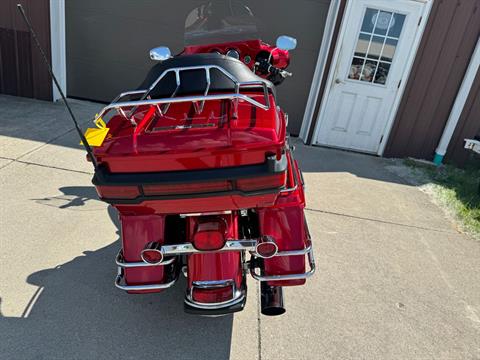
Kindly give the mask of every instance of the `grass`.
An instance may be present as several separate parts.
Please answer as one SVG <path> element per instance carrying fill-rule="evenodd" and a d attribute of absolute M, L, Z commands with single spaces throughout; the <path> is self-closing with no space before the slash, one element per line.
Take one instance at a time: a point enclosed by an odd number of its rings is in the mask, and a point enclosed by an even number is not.
<path fill-rule="evenodd" d="M 432 166 L 426 165 L 410 160 L 405 160 L 405 164 L 416 172 L 420 172 L 424 179 L 430 183 L 432 192 L 435 200 L 457 219 L 464 231 L 474 236 L 475 238 L 480 239 L 480 195 L 479 191 L 480 177 L 480 167 L 473 165 L 465 169 L 459 169 L 449 165 L 445 165 L 438 168 Z"/>

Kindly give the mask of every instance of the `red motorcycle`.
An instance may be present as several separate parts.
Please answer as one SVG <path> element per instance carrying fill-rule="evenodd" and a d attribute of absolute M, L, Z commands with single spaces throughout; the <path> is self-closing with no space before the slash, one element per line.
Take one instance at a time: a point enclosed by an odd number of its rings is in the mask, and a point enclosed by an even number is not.
<path fill-rule="evenodd" d="M 151 49 L 150 58 L 157 61 L 139 90 L 124 92 L 98 114 L 96 120 L 110 116 L 104 141 L 93 149 L 96 166 L 93 182 L 100 198 L 118 210 L 121 224 L 122 247 L 116 259 L 119 271 L 115 283 L 118 288 L 133 294 L 161 292 L 174 285 L 180 273 L 188 279 L 184 302 L 185 312 L 204 315 L 219 315 L 242 310 L 246 301 L 248 273 L 261 283 L 261 308 L 264 315 L 279 315 L 285 312 L 282 287 L 302 285 L 315 271 L 312 246 L 304 213 L 305 200 L 302 174 L 293 156 L 286 129 L 289 117 L 277 104 L 275 87 L 291 74 L 285 70 L 289 64 L 289 51 L 296 47 L 296 39 L 281 35 L 274 47 L 250 36 L 255 29 L 248 7 L 241 8 L 242 15 L 220 12 L 222 21 L 218 21 L 218 11 L 211 2 L 195 10 L 186 20 L 187 45 L 181 54 L 172 57 L 167 47 Z M 249 40 L 233 41 L 238 36 Z"/>

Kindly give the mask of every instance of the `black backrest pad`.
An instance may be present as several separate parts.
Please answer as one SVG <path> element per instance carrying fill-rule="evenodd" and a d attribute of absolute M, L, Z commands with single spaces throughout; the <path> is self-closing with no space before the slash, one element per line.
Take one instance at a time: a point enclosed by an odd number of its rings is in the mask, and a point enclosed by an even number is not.
<path fill-rule="evenodd" d="M 261 81 L 270 85 L 270 82 L 254 74 L 247 66 L 237 59 L 214 53 L 207 54 L 181 55 L 167 60 L 157 64 L 149 71 L 146 78 L 138 89 L 148 89 L 158 77 L 166 70 L 174 68 L 183 67 L 209 65 L 216 65 L 224 69 L 240 82 L 255 81 Z M 181 71 L 180 76 L 181 84 L 176 96 L 189 95 L 202 95 L 207 86 L 205 70 L 200 69 L 199 70 Z M 215 68 L 210 71 L 211 83 L 208 93 L 219 92 L 234 92 L 234 83 L 225 75 Z M 176 89 L 175 73 L 172 71 L 165 76 L 155 87 L 150 94 L 152 98 L 170 97 Z M 259 86 L 257 89 L 261 91 L 263 87 Z"/>

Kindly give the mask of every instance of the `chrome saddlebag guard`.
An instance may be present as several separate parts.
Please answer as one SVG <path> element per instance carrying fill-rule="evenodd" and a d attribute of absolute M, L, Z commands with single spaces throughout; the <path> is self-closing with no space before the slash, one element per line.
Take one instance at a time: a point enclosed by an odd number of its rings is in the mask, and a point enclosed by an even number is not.
<path fill-rule="evenodd" d="M 158 291 L 166 289 L 174 285 L 178 278 L 179 272 L 175 265 L 176 258 L 174 257 L 168 258 L 157 264 L 152 264 L 141 261 L 139 262 L 126 262 L 124 259 L 122 250 L 120 250 L 117 255 L 116 259 L 116 263 L 118 267 L 118 273 L 115 280 L 115 286 L 120 289 L 129 292 L 154 291 Z M 131 268 L 153 267 L 156 266 L 165 266 L 169 267 L 170 279 L 164 283 L 152 284 L 147 284 L 129 285 L 125 283 L 124 274 L 124 269 Z"/>
<path fill-rule="evenodd" d="M 164 260 L 157 264 L 151 264 L 144 262 L 125 262 L 121 249 L 116 258 L 116 263 L 118 267 L 119 271 L 115 281 L 115 286 L 121 290 L 130 291 L 157 290 L 162 290 L 171 287 L 176 281 L 178 277 L 178 270 L 173 269 L 175 264 L 176 256 L 182 255 L 197 254 L 203 252 L 194 248 L 191 243 L 181 243 L 183 244 L 166 245 L 161 247 L 160 251 L 164 254 Z M 315 264 L 312 245 L 310 239 L 307 243 L 307 246 L 303 249 L 297 250 L 279 251 L 270 258 L 292 256 L 307 256 L 310 269 L 304 273 L 290 274 L 263 275 L 256 270 L 260 268 L 261 273 L 260 263 L 258 260 L 262 258 L 256 252 L 256 247 L 259 242 L 265 240 L 255 239 L 244 239 L 240 240 L 233 240 L 227 241 L 224 247 L 214 252 L 235 251 L 249 251 L 253 257 L 249 263 L 249 270 L 252 277 L 258 281 L 284 281 L 302 279 L 306 279 L 312 276 L 315 271 Z M 150 267 L 153 266 L 173 266 L 172 271 L 173 275 L 170 281 L 160 284 L 128 285 L 124 283 L 123 269 L 130 268 Z M 269 241 L 273 240 L 269 237 L 267 237 Z M 226 307 L 232 304 L 225 304 Z"/>

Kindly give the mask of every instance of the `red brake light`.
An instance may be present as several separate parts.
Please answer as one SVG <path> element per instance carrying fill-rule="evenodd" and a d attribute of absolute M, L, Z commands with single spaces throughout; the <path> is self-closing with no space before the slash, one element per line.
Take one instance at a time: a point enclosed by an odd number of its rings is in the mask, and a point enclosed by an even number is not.
<path fill-rule="evenodd" d="M 181 194 L 186 194 L 205 193 L 212 192 L 227 191 L 232 189 L 230 181 L 226 181 L 204 182 L 193 183 L 191 184 L 187 183 L 166 185 L 144 185 L 143 190 L 145 195 L 158 195 Z"/>
<path fill-rule="evenodd" d="M 261 242 L 263 243 L 259 243 L 256 247 L 256 252 L 260 257 L 265 258 L 270 258 L 277 254 L 278 249 L 277 245 L 273 242 Z"/>
<path fill-rule="evenodd" d="M 147 263 L 154 264 L 160 263 L 163 259 L 163 255 L 160 251 L 156 250 L 143 250 L 141 258 L 142 256 L 143 261 Z"/>
<path fill-rule="evenodd" d="M 195 230 L 192 241 L 193 246 L 198 250 L 207 251 L 217 250 L 221 248 L 225 245 L 226 240 L 225 236 L 226 232 L 226 224 L 224 218 L 216 218 L 212 219 L 208 219 L 198 223 Z"/>
<path fill-rule="evenodd" d="M 259 257 L 267 259 L 272 257 L 276 255 L 278 251 L 278 246 L 270 236 L 263 236 L 256 245 L 255 252 Z"/>
<path fill-rule="evenodd" d="M 139 190 L 137 186 L 105 186 L 96 186 L 96 190 L 98 194 L 101 198 L 122 199 L 133 199 L 137 198 L 140 194 Z"/>
<path fill-rule="evenodd" d="M 227 301 L 233 298 L 233 286 L 225 286 L 227 287 L 207 289 L 203 288 L 193 288 L 192 294 L 193 300 L 202 303 L 215 303 Z"/>
<path fill-rule="evenodd" d="M 286 177 L 286 172 L 279 173 L 281 174 L 271 176 L 267 176 L 237 180 L 236 185 L 239 190 L 245 191 L 249 191 L 266 189 L 279 188 L 285 185 Z"/>
<path fill-rule="evenodd" d="M 142 249 L 141 256 L 142 260 L 147 263 L 152 264 L 157 264 L 163 261 L 163 254 L 161 250 L 161 244 L 157 242 L 149 242 L 145 247 L 143 251 Z"/>

